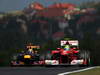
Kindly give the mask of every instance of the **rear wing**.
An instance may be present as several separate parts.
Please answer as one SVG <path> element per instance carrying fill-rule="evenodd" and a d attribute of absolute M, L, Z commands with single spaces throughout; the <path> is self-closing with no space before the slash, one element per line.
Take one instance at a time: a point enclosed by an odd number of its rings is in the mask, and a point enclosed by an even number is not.
<path fill-rule="evenodd" d="M 27 48 L 31 48 L 34 49 L 35 48 L 40 49 L 40 46 L 27 46 Z"/>
<path fill-rule="evenodd" d="M 79 41 L 77 40 L 71 40 L 65 41 L 67 40 L 61 40 L 60 43 L 61 47 L 62 46 L 66 44 L 66 42 L 70 42 L 68 43 L 71 44 L 73 46 L 79 46 Z"/>

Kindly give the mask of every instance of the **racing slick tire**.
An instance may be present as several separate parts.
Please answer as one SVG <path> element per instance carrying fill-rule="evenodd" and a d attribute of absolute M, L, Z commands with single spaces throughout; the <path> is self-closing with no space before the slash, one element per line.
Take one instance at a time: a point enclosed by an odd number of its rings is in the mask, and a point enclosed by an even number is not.
<path fill-rule="evenodd" d="M 90 66 L 90 62 L 91 64 L 90 59 L 90 52 L 86 50 L 83 50 L 79 52 L 79 58 L 82 59 L 83 59 L 83 64 L 79 65 L 82 66 Z"/>
<path fill-rule="evenodd" d="M 14 67 L 12 66 L 17 66 L 17 64 L 14 64 L 18 61 L 17 60 L 18 55 L 17 54 L 13 54 L 15 55 L 12 55 L 10 61 L 11 59 L 10 64 L 10 66 Z"/>
<path fill-rule="evenodd" d="M 54 59 L 59 60 L 60 56 L 60 55 L 61 54 L 57 53 L 52 55 L 52 59 Z"/>

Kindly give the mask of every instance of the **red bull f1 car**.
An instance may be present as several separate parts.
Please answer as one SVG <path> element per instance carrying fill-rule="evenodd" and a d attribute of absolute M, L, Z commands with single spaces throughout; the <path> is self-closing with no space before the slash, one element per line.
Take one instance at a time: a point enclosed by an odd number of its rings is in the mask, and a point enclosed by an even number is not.
<path fill-rule="evenodd" d="M 20 66 L 29 65 L 27 66 L 32 65 L 40 65 L 44 64 L 44 61 L 40 59 L 40 55 L 36 49 L 40 47 L 38 46 L 28 45 L 27 48 L 29 50 L 23 51 L 22 52 L 12 56 L 11 65 L 14 66 Z"/>

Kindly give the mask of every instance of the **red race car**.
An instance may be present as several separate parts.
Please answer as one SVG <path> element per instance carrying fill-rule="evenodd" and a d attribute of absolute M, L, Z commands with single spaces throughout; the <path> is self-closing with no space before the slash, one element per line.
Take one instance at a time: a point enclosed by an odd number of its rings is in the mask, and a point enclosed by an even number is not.
<path fill-rule="evenodd" d="M 47 54 L 47 59 L 45 60 L 45 64 L 50 65 L 89 65 L 90 63 L 90 55 L 89 51 L 81 50 L 79 50 L 78 43 L 78 41 L 76 40 L 71 40 L 67 41 L 63 40 L 61 42 L 61 48 L 57 48 L 56 50 L 52 50 L 51 53 Z M 68 46 L 69 44 L 69 48 Z"/>

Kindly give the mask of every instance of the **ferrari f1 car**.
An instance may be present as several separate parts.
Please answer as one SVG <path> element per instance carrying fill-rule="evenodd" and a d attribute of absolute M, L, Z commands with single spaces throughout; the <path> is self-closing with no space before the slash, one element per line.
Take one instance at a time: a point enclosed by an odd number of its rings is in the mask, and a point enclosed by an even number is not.
<path fill-rule="evenodd" d="M 40 48 L 39 47 L 39 46 L 28 45 L 27 48 L 29 50 L 23 51 L 22 52 L 12 56 L 11 65 L 14 66 L 19 66 L 26 65 L 24 66 L 29 65 L 36 65 L 43 64 L 45 63 L 41 60 L 40 59 L 40 55 L 36 49 Z"/>
<path fill-rule="evenodd" d="M 90 52 L 85 50 L 80 50 L 78 44 L 79 46 L 78 42 L 79 44 L 78 40 L 68 40 L 70 41 L 61 40 L 61 48 L 57 48 L 56 50 L 52 50 L 51 53 L 47 54 L 45 62 L 46 65 L 82 65 L 86 66 L 84 65 L 88 66 L 90 63 Z M 69 43 L 70 46 L 69 49 L 65 49 L 63 46 L 67 43 Z"/>

